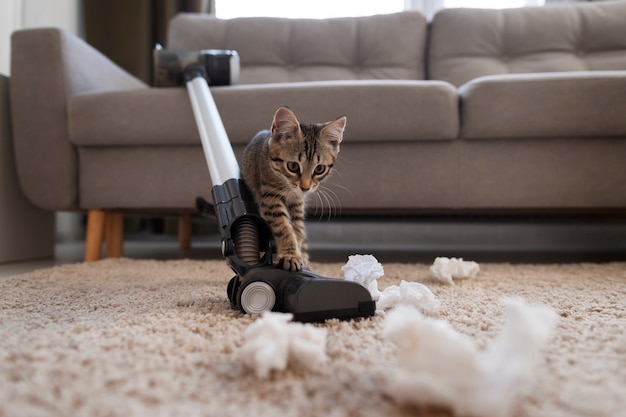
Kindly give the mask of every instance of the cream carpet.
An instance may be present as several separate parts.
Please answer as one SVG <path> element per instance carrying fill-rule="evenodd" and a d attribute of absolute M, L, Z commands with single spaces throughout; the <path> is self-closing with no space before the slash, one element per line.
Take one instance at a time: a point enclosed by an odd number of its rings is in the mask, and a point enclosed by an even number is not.
<path fill-rule="evenodd" d="M 238 361 L 236 353 L 242 341 L 242 334 L 254 319 L 231 310 L 225 294 L 226 284 L 232 275 L 223 261 L 142 261 L 123 259 L 56 267 L 0 280 L 0 417 L 37 416 L 415 416 L 446 415 L 446 410 L 398 406 L 385 391 L 388 372 L 396 363 L 395 346 L 380 335 L 383 316 L 355 322 L 326 322 L 328 365 L 314 372 L 292 367 L 261 381 Z M 441 302 L 440 316 L 483 349 L 496 336 L 503 323 L 503 307 L 499 301 L 504 296 L 520 296 L 529 303 L 551 306 L 559 315 L 556 330 L 535 373 L 535 383 L 514 414 L 518 416 L 583 416 L 606 417 L 626 416 L 626 263 L 604 264 L 534 265 L 482 264 L 478 277 L 449 286 L 429 281 L 427 264 L 386 264 L 379 288 L 399 283 L 401 279 L 425 283 Z M 341 264 L 314 264 L 312 270 L 328 276 L 341 276 Z"/>

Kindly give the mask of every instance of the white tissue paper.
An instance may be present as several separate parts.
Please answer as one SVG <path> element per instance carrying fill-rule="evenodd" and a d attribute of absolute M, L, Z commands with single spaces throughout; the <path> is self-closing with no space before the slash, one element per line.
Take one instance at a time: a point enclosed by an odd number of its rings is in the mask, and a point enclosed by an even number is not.
<path fill-rule="evenodd" d="M 374 301 L 378 300 L 380 294 L 378 287 L 377 280 L 384 275 L 384 268 L 373 255 L 350 255 L 346 264 L 342 268 L 345 280 L 357 282 L 368 289 Z"/>
<path fill-rule="evenodd" d="M 398 367 L 390 372 L 388 388 L 390 396 L 399 403 L 421 406 L 428 405 L 450 408 L 456 415 L 490 417 L 506 417 L 511 415 L 517 403 L 531 385 L 535 367 L 541 359 L 541 349 L 547 342 L 555 325 L 556 315 L 550 308 L 529 306 L 520 300 L 506 299 L 507 320 L 500 334 L 485 351 L 479 351 L 468 338 L 455 331 L 446 321 L 425 317 L 413 308 L 401 305 L 388 314 L 383 331 L 398 347 Z"/>
<path fill-rule="evenodd" d="M 367 288 L 376 304 L 377 311 L 382 311 L 387 310 L 399 304 L 408 304 L 413 306 L 425 314 L 430 315 L 437 314 L 440 303 L 426 286 L 421 283 L 402 281 L 399 286 L 393 285 L 386 288 L 381 292 L 378 288 L 378 284 L 377 280 L 384 275 L 384 268 L 373 255 L 352 255 L 348 257 L 348 261 L 342 268 L 345 280 L 357 282 Z"/>
<path fill-rule="evenodd" d="M 402 280 L 399 285 L 393 285 L 386 287 L 380 295 L 379 299 L 376 305 L 378 310 L 387 310 L 399 304 L 404 304 L 412 306 L 417 309 L 422 313 L 428 315 L 434 315 L 439 311 L 440 303 L 435 297 L 428 287 L 420 283 L 414 282 L 409 282 Z"/>
<path fill-rule="evenodd" d="M 430 267 L 431 276 L 442 283 L 452 284 L 452 279 L 461 279 L 472 278 L 476 276 L 480 270 L 479 266 L 476 262 L 470 261 L 465 261 L 461 258 L 457 258 L 437 257 L 434 262 Z"/>
<path fill-rule="evenodd" d="M 291 322 L 293 315 L 288 313 L 264 312 L 261 317 L 249 326 L 244 333 L 244 342 L 238 351 L 238 358 L 245 365 L 254 370 L 258 378 L 267 378 L 273 370 L 283 371 L 291 364 L 297 364 L 311 370 L 315 370 L 326 362 L 326 340 L 327 332 L 325 328 L 319 328 L 309 324 Z"/>

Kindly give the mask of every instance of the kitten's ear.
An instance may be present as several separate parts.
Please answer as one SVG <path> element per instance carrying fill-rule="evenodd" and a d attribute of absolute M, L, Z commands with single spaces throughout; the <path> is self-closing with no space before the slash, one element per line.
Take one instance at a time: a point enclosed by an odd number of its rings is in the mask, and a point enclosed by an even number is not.
<path fill-rule="evenodd" d="M 330 122 L 323 128 L 321 132 L 321 136 L 332 146 L 338 148 L 342 140 L 347 120 L 346 116 L 343 116 L 334 121 Z"/>
<path fill-rule="evenodd" d="M 299 129 L 300 124 L 295 115 L 288 107 L 280 107 L 275 113 L 271 129 L 272 137 L 279 141 L 282 139 L 287 139 L 293 137 L 297 129 Z"/>

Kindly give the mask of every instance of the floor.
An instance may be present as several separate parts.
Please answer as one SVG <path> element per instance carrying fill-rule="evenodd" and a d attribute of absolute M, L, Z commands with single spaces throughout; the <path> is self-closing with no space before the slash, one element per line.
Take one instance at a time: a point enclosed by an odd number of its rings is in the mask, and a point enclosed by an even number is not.
<path fill-rule="evenodd" d="M 362 220 L 327 223 L 321 222 L 309 223 L 308 228 L 312 259 L 316 261 L 345 262 L 350 254 L 373 254 L 381 262 L 419 262 L 430 263 L 438 256 L 458 257 L 479 262 L 541 263 L 626 261 L 626 219 L 597 219 L 592 221 L 568 220 L 563 221 L 545 220 L 445 220 L 434 220 L 426 219 L 418 221 L 395 221 L 382 223 Z M 191 250 L 179 250 L 176 235 L 158 235 L 142 232 L 125 236 L 125 256 L 134 259 L 222 259 L 220 251 L 220 238 L 216 235 L 194 236 Z M 84 243 L 79 240 L 67 240 L 56 243 L 54 259 L 33 260 L 26 262 L 0 264 L 0 277 L 7 277 L 57 265 L 83 261 Z"/>

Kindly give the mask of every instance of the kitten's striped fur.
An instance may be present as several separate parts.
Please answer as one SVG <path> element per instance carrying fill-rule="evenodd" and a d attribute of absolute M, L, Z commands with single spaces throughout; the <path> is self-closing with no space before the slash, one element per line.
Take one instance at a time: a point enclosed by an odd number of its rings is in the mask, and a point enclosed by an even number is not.
<path fill-rule="evenodd" d="M 308 195 L 317 189 L 320 182 L 326 178 L 331 171 L 338 153 L 346 123 L 346 117 L 341 117 L 333 121 L 325 123 L 301 124 L 289 108 L 281 107 L 275 113 L 271 129 L 259 132 L 244 150 L 242 169 L 242 176 L 246 184 L 253 194 L 261 216 L 266 220 L 273 234 L 277 250 L 276 264 L 287 270 L 300 270 L 308 266 L 308 258 L 305 226 L 304 228 L 305 201 Z"/>

